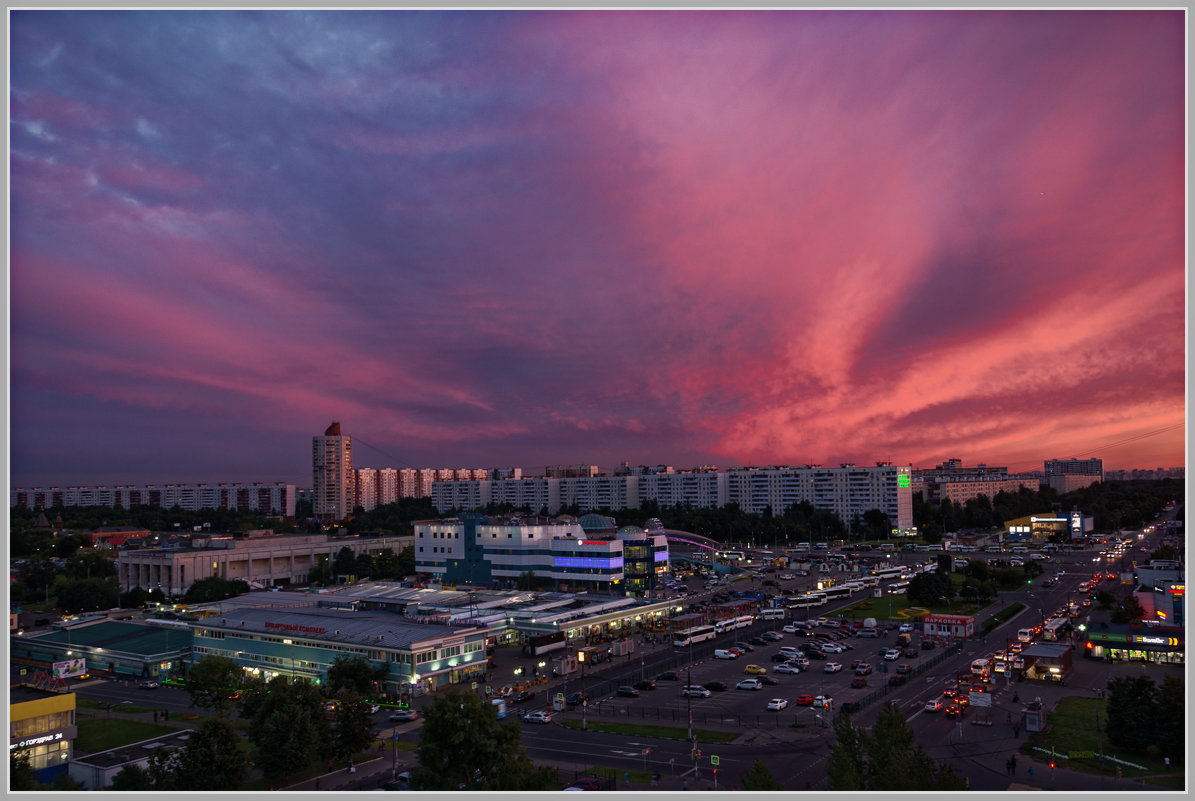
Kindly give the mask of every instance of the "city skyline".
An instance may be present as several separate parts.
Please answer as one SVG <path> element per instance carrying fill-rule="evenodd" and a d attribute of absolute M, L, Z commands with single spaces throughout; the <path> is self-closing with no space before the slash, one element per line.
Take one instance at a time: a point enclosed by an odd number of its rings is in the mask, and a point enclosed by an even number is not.
<path fill-rule="evenodd" d="M 340 420 L 360 467 L 520 467 L 533 472 L 551 464 L 791 465 L 890 462 L 925 468 L 949 458 L 1038 471 L 1045 459 L 1100 457 L 1109 470 L 1185 465 L 1185 15 L 1180 11 L 562 11 L 142 11 L 10 11 L 10 485 L 23 486 L 232 481 L 310 482 L 311 437 Z"/>

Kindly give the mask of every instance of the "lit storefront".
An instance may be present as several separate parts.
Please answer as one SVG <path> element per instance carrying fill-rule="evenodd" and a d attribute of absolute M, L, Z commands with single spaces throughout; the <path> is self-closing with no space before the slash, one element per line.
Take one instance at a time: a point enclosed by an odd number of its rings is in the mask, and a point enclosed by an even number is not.
<path fill-rule="evenodd" d="M 21 752 L 28 755 L 31 767 L 39 783 L 50 783 L 58 774 L 66 772 L 72 755 L 72 746 L 77 734 L 75 717 L 76 697 L 74 693 L 58 693 L 41 691 L 30 687 L 19 686 L 10 689 L 10 753 Z"/>
<path fill-rule="evenodd" d="M 1106 628 L 1088 631 L 1084 651 L 1085 657 L 1110 662 L 1140 662 L 1162 664 L 1180 664 L 1185 662 L 1185 648 L 1184 632 L 1183 628 L 1166 626 L 1134 627 L 1124 625 L 1108 624 Z"/>

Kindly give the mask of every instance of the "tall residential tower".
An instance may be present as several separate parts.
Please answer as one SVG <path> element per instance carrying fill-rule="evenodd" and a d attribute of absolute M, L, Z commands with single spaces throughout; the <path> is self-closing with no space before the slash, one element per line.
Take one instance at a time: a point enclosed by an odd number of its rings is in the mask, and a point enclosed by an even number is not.
<path fill-rule="evenodd" d="M 351 514 L 355 488 L 355 478 L 352 465 L 352 448 L 351 437 L 342 435 L 339 422 L 333 422 L 322 436 L 313 436 L 313 510 L 316 518 L 322 520 L 343 520 Z"/>

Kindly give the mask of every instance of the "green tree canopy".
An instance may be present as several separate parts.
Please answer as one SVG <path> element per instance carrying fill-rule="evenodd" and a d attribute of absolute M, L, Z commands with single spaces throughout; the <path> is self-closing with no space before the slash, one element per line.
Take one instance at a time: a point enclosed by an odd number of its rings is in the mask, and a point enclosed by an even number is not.
<path fill-rule="evenodd" d="M 290 681 L 287 677 L 279 676 L 268 681 L 265 692 L 252 693 L 242 706 L 251 723 L 249 736 L 258 751 L 257 766 L 270 783 L 278 785 L 287 777 L 302 771 L 316 760 L 332 758 L 334 751 L 330 725 L 323 707 L 324 699 L 316 686 L 305 680 Z"/>
<path fill-rule="evenodd" d="M 236 661 L 226 657 L 211 655 L 204 655 L 192 665 L 186 677 L 185 688 L 189 693 L 192 705 L 215 711 L 218 716 L 224 717 L 226 709 L 234 705 L 234 700 L 230 697 L 235 689 L 241 685 L 243 673 Z"/>
<path fill-rule="evenodd" d="M 831 790 L 883 792 L 902 791 L 954 791 L 970 789 L 968 780 L 959 777 L 947 763 L 935 763 L 915 740 L 914 734 L 896 705 L 890 701 L 879 714 L 871 732 L 854 727 L 847 715 L 835 727 L 835 743 L 831 746 L 827 769 Z"/>
<path fill-rule="evenodd" d="M 547 789 L 556 781 L 555 770 L 535 769 L 520 741 L 520 724 L 513 718 L 499 720 L 495 708 L 487 701 L 473 694 L 449 687 L 426 709 L 417 752 L 419 765 L 412 778 L 413 787 L 422 790 L 530 790 Z"/>
<path fill-rule="evenodd" d="M 755 759 L 750 769 L 739 778 L 743 790 L 752 791 L 771 791 L 784 789 L 774 778 L 769 768 L 759 759 Z"/>
<path fill-rule="evenodd" d="M 190 791 L 230 791 L 238 789 L 249 776 L 251 766 L 249 754 L 242 737 L 226 718 L 211 718 L 204 721 L 191 734 L 186 744 L 177 755 L 175 786 Z"/>
<path fill-rule="evenodd" d="M 385 668 L 376 668 L 361 655 L 337 655 L 327 672 L 326 691 L 332 694 L 336 694 L 343 690 L 350 690 L 360 696 L 371 698 L 376 696 L 377 682 L 384 678 Z"/>

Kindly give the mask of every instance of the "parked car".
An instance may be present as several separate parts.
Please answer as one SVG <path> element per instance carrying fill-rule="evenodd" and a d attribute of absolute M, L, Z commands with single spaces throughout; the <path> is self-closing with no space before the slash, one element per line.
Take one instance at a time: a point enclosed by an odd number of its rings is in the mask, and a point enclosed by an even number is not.
<path fill-rule="evenodd" d="M 788 705 L 788 700 L 781 698 L 775 698 L 770 700 L 767 706 L 767 710 L 772 710 L 779 711 L 785 709 Z"/>
<path fill-rule="evenodd" d="M 902 652 L 902 656 L 907 659 L 917 658 L 919 654 L 918 649 L 911 647 L 905 647 Z"/>
<path fill-rule="evenodd" d="M 795 675 L 801 673 L 800 669 L 797 665 L 790 662 L 785 662 L 775 667 L 774 672 L 778 674 L 786 674 Z"/>
<path fill-rule="evenodd" d="M 866 662 L 861 662 L 855 669 L 855 675 L 861 677 L 869 675 L 873 672 L 873 666 Z"/>
<path fill-rule="evenodd" d="M 763 685 L 757 678 L 749 678 L 742 680 L 736 684 L 736 689 L 745 690 L 763 690 Z"/>
<path fill-rule="evenodd" d="M 711 691 L 716 692 L 726 691 L 727 685 L 721 681 L 710 681 L 701 686 Z"/>
<path fill-rule="evenodd" d="M 843 669 L 843 665 L 840 663 L 831 661 L 827 662 L 823 669 L 824 673 L 835 673 L 840 671 Z"/>
<path fill-rule="evenodd" d="M 851 680 L 850 687 L 853 688 L 863 688 L 867 686 L 867 681 L 866 677 L 862 676 L 856 676 Z"/>
<path fill-rule="evenodd" d="M 657 685 L 655 681 L 648 679 L 644 679 L 634 683 L 633 688 L 640 690 L 655 690 Z"/>
<path fill-rule="evenodd" d="M 818 708 L 827 708 L 832 706 L 833 700 L 831 696 L 819 695 L 813 699 L 813 707 Z"/>
<path fill-rule="evenodd" d="M 753 664 L 747 664 L 744 669 L 744 673 L 751 674 L 764 674 L 767 672 L 766 668 Z"/>
<path fill-rule="evenodd" d="M 914 631 L 914 625 L 910 623 L 901 623 L 897 632 L 902 633 L 910 633 Z"/>
<path fill-rule="evenodd" d="M 761 637 L 766 640 L 772 642 L 777 642 L 783 640 L 784 636 L 780 632 L 774 631 L 763 632 Z"/>
<path fill-rule="evenodd" d="M 771 661 L 781 663 L 789 661 L 791 657 L 791 654 L 784 652 L 780 652 L 771 656 Z"/>
<path fill-rule="evenodd" d="M 912 667 L 907 664 L 901 664 L 896 666 L 895 670 L 896 674 L 900 675 L 904 675 L 912 673 Z"/>
<path fill-rule="evenodd" d="M 640 691 L 632 686 L 619 686 L 616 691 L 616 695 L 620 697 L 631 697 L 636 698 L 640 696 Z"/>
<path fill-rule="evenodd" d="M 932 640 L 922 640 L 920 645 L 921 649 L 926 650 L 930 650 L 936 648 L 936 643 Z"/>
<path fill-rule="evenodd" d="M 673 671 L 665 671 L 657 676 L 657 681 L 679 681 L 679 675 Z"/>
<path fill-rule="evenodd" d="M 552 719 L 551 713 L 544 711 L 533 711 L 523 715 L 522 720 L 528 723 L 547 724 L 551 723 Z"/>
<path fill-rule="evenodd" d="M 732 648 L 736 648 L 740 649 L 744 652 L 749 652 L 754 651 L 754 647 L 750 644 L 745 642 L 739 642 L 735 641 L 737 642 L 732 643 Z"/>
<path fill-rule="evenodd" d="M 711 693 L 710 690 L 698 685 L 687 685 L 682 690 L 682 696 L 695 697 L 701 697 L 703 698 L 710 697 Z"/>
<path fill-rule="evenodd" d="M 800 694 L 795 700 L 796 705 L 803 706 L 811 706 L 814 702 L 815 699 L 813 695 L 807 694 Z"/>
<path fill-rule="evenodd" d="M 889 677 L 888 684 L 891 686 L 899 686 L 905 684 L 907 680 L 906 675 L 893 675 Z"/>

